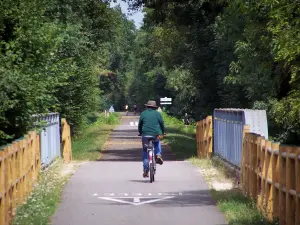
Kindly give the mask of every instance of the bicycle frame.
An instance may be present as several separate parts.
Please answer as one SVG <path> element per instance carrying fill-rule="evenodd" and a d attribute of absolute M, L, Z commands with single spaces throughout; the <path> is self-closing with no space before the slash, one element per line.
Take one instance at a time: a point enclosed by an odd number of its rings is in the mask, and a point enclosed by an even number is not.
<path fill-rule="evenodd" d="M 156 169 L 156 162 L 155 160 L 154 147 L 152 139 L 150 142 L 150 147 L 149 145 L 147 149 L 149 162 L 150 178 L 150 182 L 151 184 L 154 180 L 154 177 Z"/>

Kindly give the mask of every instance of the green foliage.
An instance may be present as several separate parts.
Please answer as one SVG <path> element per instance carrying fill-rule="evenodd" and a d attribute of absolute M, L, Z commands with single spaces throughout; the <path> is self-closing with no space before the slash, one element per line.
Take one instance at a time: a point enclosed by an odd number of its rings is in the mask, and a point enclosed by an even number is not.
<path fill-rule="evenodd" d="M 266 0 L 262 1 L 222 0 L 204 1 L 186 1 L 180 2 L 171 0 L 165 1 L 159 0 L 154 2 L 129 0 L 134 9 L 144 4 L 146 8 L 145 24 L 138 33 L 136 42 L 134 79 L 130 79 L 132 88 L 126 94 L 129 98 L 136 95 L 135 100 L 140 104 L 151 98 L 158 101 L 160 97 L 173 97 L 173 105 L 168 108 L 169 112 L 178 117 L 182 117 L 185 112 L 189 113 L 194 119 L 199 120 L 212 113 L 214 108 L 263 108 L 267 110 L 270 135 L 275 139 L 288 143 L 296 143 L 300 142 L 299 105 L 299 82 L 300 66 L 299 61 L 300 51 L 299 28 L 300 8 L 298 2 L 289 0 L 277 1 Z M 159 74 L 164 78 L 163 82 L 156 82 L 152 74 Z M 159 92 L 163 90 L 164 96 Z"/>
<path fill-rule="evenodd" d="M 0 2 L 0 99 L 1 103 L 0 110 L 0 145 L 19 137 L 23 135 L 31 127 L 33 122 L 31 116 L 38 113 L 59 112 L 61 116 L 66 118 L 71 125 L 73 133 L 77 132 L 84 123 L 85 115 L 96 110 L 101 110 L 107 106 L 105 93 L 105 88 L 99 84 L 99 77 L 103 72 L 112 70 L 120 77 L 125 74 L 130 51 L 132 44 L 131 40 L 135 35 L 135 29 L 133 23 L 127 20 L 119 9 L 110 9 L 108 3 L 95 0 L 88 0 L 62 1 L 58 0 L 44 1 L 31 0 L 27 1 L 12 1 L 5 0 Z"/>
<path fill-rule="evenodd" d="M 140 112 L 144 107 L 144 103 L 151 99 L 158 101 L 162 97 L 173 97 L 173 105 L 165 107 L 169 113 L 180 119 L 187 112 L 194 120 L 199 120 L 212 113 L 213 109 L 223 107 L 250 108 L 267 108 L 271 135 L 278 140 L 288 143 L 296 143 L 300 139 L 299 108 L 300 41 L 299 36 L 300 7 L 298 2 L 289 0 L 273 1 L 212 0 L 188 1 L 159 0 L 152 2 L 141 0 L 127 0 L 135 10 L 144 4 L 145 8 L 144 26 L 137 31 L 132 22 L 128 20 L 119 7 L 112 9 L 108 7 L 108 3 L 96 0 L 88 0 L 12 1 L 5 0 L 0 2 L 0 101 L 0 144 L 22 136 L 32 124 L 31 114 L 58 111 L 70 122 L 74 133 L 86 124 L 85 118 L 90 112 L 107 110 L 112 104 L 116 110 L 124 109 L 124 104 L 137 105 Z"/>

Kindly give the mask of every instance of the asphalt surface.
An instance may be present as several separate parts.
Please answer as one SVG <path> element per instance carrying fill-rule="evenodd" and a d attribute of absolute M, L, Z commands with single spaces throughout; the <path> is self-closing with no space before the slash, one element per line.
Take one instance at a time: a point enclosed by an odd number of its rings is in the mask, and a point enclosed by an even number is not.
<path fill-rule="evenodd" d="M 163 151 L 164 165 L 157 165 L 157 172 L 154 183 L 149 183 L 149 178 L 142 178 L 142 165 L 141 142 L 134 122 L 138 122 L 138 117 L 129 116 L 124 118 L 121 123 L 112 133 L 106 144 L 106 149 L 103 153 L 102 160 L 95 162 L 89 162 L 83 165 L 72 177 L 66 186 L 63 194 L 62 201 L 56 213 L 52 219 L 52 225 L 139 225 L 167 224 L 178 225 L 223 225 L 227 224 L 224 216 L 219 212 L 210 194 L 208 187 L 195 167 L 188 162 L 175 160 L 170 150 L 167 146 L 163 146 Z"/>

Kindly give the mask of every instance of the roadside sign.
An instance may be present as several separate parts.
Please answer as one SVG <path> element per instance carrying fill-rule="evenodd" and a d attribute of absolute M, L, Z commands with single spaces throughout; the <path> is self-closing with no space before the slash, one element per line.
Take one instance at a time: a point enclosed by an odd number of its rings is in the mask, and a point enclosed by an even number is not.
<path fill-rule="evenodd" d="M 114 112 L 114 109 L 112 105 L 109 110 L 110 113 Z"/>
<path fill-rule="evenodd" d="M 160 101 L 163 102 L 171 102 L 172 100 L 172 98 L 168 98 L 167 97 L 163 98 L 160 98 Z"/>
<path fill-rule="evenodd" d="M 163 97 L 165 98 L 160 98 L 160 104 L 163 105 L 171 105 L 172 103 L 172 98 L 171 98 Z"/>

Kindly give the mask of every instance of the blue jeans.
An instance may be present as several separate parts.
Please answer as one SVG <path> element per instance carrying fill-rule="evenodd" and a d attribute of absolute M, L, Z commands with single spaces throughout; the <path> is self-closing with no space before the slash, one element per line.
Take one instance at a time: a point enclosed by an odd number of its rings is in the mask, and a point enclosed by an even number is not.
<path fill-rule="evenodd" d="M 149 170 L 149 164 L 147 148 L 145 148 L 145 144 L 149 144 L 149 138 L 144 136 L 142 136 L 143 155 L 143 169 L 145 170 Z M 161 148 L 161 143 L 159 139 L 157 137 L 153 142 L 154 147 L 155 151 L 155 155 L 159 155 L 161 156 L 162 149 Z"/>

